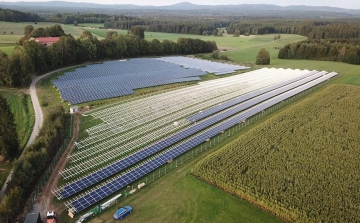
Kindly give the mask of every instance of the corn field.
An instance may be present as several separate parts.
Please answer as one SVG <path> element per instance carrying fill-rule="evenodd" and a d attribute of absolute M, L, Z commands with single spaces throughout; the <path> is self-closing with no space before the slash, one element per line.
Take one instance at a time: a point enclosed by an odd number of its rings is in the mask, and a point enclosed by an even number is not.
<path fill-rule="evenodd" d="M 192 172 L 204 180 L 261 206 L 293 222 L 360 222 L 360 102 L 360 88 L 355 86 L 339 85 L 331 85 L 324 90 L 312 97 L 307 99 L 276 115 L 254 128 L 231 143 L 199 162 Z"/>

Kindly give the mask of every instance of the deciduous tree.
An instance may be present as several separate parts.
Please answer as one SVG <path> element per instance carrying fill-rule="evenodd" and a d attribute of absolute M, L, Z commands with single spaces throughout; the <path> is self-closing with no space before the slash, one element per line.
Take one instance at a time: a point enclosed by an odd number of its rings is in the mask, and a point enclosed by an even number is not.
<path fill-rule="evenodd" d="M 258 53 L 256 59 L 256 64 L 259 65 L 269 65 L 270 63 L 270 55 L 268 51 L 264 48 L 262 48 Z"/>

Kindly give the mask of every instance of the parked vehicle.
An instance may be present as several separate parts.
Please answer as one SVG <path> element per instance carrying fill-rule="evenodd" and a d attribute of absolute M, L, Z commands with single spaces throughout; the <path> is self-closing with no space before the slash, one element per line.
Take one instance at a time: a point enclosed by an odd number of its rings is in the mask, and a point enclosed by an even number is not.
<path fill-rule="evenodd" d="M 48 211 L 46 217 L 46 223 L 56 223 L 56 213 L 53 211 Z"/>
<path fill-rule="evenodd" d="M 130 206 L 126 206 L 124 207 L 123 207 L 119 209 L 115 212 L 114 217 L 115 220 L 119 220 L 123 218 L 132 212 L 132 207 Z"/>

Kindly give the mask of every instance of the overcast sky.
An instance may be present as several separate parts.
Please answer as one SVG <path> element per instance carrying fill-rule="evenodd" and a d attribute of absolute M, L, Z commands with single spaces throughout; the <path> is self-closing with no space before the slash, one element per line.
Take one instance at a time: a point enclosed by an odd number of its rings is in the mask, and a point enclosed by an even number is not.
<path fill-rule="evenodd" d="M 293 5 L 299 5 L 322 6 L 329 6 L 345 8 L 350 9 L 360 9 L 360 0 L 100 0 L 102 1 L 96 0 L 65 0 L 63 1 L 76 2 L 84 2 L 104 4 L 124 4 L 147 5 L 169 5 L 187 1 L 195 4 L 204 5 L 210 5 L 233 4 L 273 4 L 282 6 Z M 49 0 L 23 0 L 26 2 L 34 2 L 47 1 Z M 6 2 L 17 2 L 20 0 L 0 0 Z"/>

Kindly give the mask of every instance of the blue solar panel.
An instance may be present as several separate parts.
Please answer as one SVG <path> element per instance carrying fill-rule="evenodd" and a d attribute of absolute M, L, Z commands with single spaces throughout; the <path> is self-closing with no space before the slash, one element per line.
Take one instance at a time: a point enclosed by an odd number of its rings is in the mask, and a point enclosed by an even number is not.
<path fill-rule="evenodd" d="M 135 89 L 143 88 L 181 82 L 196 81 L 200 81 L 199 77 L 207 73 L 198 69 L 185 69 L 177 65 L 172 64 L 149 58 L 138 58 L 125 61 L 112 61 L 101 64 L 97 64 L 89 65 L 84 68 L 78 68 L 73 72 L 69 72 L 62 76 L 52 82 L 59 90 L 64 101 L 68 101 L 72 104 L 76 104 L 84 102 L 133 94 Z"/>
<path fill-rule="evenodd" d="M 171 57 L 162 57 L 157 60 L 159 60 L 171 63 L 182 65 L 183 67 L 190 68 L 194 68 L 209 72 L 209 73 L 213 73 L 216 75 L 221 75 L 233 73 L 237 70 L 240 70 L 249 69 L 250 67 L 243 66 L 230 64 L 221 63 L 205 60 L 194 58 L 178 56 L 172 57 L 174 56 L 169 56 Z"/>
<path fill-rule="evenodd" d="M 183 143 L 150 161 L 128 172 L 122 176 L 95 190 L 72 202 L 70 206 L 74 207 L 77 212 L 81 211 L 99 201 L 103 198 L 126 186 L 137 179 L 147 174 L 166 163 L 170 159 L 174 158 L 191 149 L 195 146 L 200 144 L 206 140 L 215 136 L 221 132 L 256 114 L 293 96 L 320 83 L 338 74 L 333 72 L 301 86 L 300 86 L 270 99 L 236 116 L 217 126 L 212 128 L 201 134 Z M 95 197 L 99 197 L 98 194 L 102 194 L 101 199 Z M 136 174 L 138 178 L 134 177 Z"/>
<path fill-rule="evenodd" d="M 324 71 L 319 73 L 318 71 L 312 71 L 308 73 L 284 82 L 280 83 L 267 87 L 261 89 L 233 99 L 219 105 L 214 106 L 208 109 L 207 109 L 195 114 L 188 117 L 187 120 L 192 122 L 196 122 L 204 118 L 209 116 L 240 103 L 265 93 L 276 89 L 285 86 L 289 84 L 300 80 L 308 77 L 314 75 L 313 78 L 316 78 L 327 73 L 327 72 Z M 304 79 L 307 81 L 311 81 L 313 79 Z"/>
<path fill-rule="evenodd" d="M 217 114 L 207 120 L 199 122 L 164 139 L 159 141 L 148 147 L 131 155 L 92 174 L 70 184 L 63 187 L 63 191 L 59 194 L 64 198 L 69 197 L 76 193 L 113 175 L 160 151 L 198 132 L 211 126 L 224 119 L 232 116 L 263 101 L 285 92 L 296 87 L 300 86 L 325 74 L 323 71 L 315 75 L 312 75 L 299 81 L 291 83 L 287 85 L 269 92 L 240 104 L 233 107 L 225 112 Z"/>

